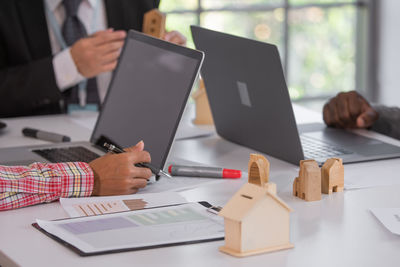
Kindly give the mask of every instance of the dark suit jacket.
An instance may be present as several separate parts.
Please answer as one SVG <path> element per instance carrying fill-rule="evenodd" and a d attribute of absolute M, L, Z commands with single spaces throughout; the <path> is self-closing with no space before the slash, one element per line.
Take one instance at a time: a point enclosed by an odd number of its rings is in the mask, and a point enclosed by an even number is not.
<path fill-rule="evenodd" d="M 52 54 L 43 0 L 0 0 L 0 117 L 8 117 L 58 113 L 62 112 L 59 103 L 62 96 L 56 82 L 52 62 Z M 141 30 L 144 13 L 158 6 L 160 0 L 105 0 L 105 5 L 107 16 L 108 26 L 117 30 L 121 29 L 126 30 L 132 29 Z"/>

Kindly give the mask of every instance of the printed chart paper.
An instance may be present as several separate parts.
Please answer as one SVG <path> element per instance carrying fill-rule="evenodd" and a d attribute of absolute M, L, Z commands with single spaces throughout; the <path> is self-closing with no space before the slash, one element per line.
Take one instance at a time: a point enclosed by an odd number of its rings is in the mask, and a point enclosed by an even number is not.
<path fill-rule="evenodd" d="M 60 201 L 61 205 L 70 217 L 76 217 L 87 216 L 100 215 L 118 212 L 137 210 L 156 207 L 187 203 L 186 199 L 177 193 L 175 192 L 167 192 L 163 193 L 141 194 L 102 197 L 72 198 L 61 198 Z"/>
<path fill-rule="evenodd" d="M 95 216 L 53 221 L 36 220 L 39 226 L 47 232 L 54 235 L 77 248 L 84 253 L 94 253 L 125 249 L 140 249 L 169 244 L 176 244 L 187 242 L 213 240 L 224 237 L 224 229 L 223 218 L 207 211 L 205 207 L 198 203 L 188 203 L 180 205 L 158 208 Z"/>

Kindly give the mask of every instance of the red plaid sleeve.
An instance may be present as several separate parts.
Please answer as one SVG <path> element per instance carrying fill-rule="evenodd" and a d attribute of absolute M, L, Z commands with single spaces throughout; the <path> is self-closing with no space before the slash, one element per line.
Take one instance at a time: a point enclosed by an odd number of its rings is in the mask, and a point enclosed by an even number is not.
<path fill-rule="evenodd" d="M 28 166 L 0 166 L 0 210 L 7 210 L 36 204 L 44 202 L 50 202 L 58 199 L 61 197 L 86 197 L 91 195 L 93 189 L 94 175 L 88 164 L 80 162 L 58 163 L 53 164 L 39 163 L 35 163 Z"/>

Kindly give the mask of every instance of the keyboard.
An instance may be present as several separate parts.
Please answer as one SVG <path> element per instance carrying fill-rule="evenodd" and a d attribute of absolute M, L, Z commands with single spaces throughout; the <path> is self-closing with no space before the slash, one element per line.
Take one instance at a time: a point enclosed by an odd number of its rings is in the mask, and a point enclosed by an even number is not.
<path fill-rule="evenodd" d="M 329 144 L 317 139 L 315 139 L 311 137 L 303 135 L 300 136 L 300 137 L 302 145 L 305 158 L 308 159 L 325 158 L 338 157 L 342 155 L 349 154 L 353 154 L 353 152 L 345 150 L 346 149 L 336 147 L 333 145 Z"/>
<path fill-rule="evenodd" d="M 101 156 L 81 146 L 76 146 L 74 147 L 57 148 L 41 149 L 31 151 L 41 156 L 49 161 L 54 163 L 59 162 L 84 162 L 88 163 Z"/>

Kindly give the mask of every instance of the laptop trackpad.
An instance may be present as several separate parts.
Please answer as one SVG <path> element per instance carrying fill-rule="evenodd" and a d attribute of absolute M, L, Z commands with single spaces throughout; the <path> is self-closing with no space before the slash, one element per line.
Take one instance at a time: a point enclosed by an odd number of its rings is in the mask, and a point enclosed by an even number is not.
<path fill-rule="evenodd" d="M 399 147 L 384 143 L 380 143 L 378 144 L 370 144 L 367 146 L 356 146 L 358 147 L 353 150 L 357 153 L 364 156 L 373 156 L 377 155 L 394 154 L 399 154 L 400 152 L 400 147 Z"/>
<path fill-rule="evenodd" d="M 348 131 L 344 130 L 329 128 L 325 128 L 324 130 L 316 132 L 310 132 L 302 134 L 313 138 L 331 144 L 336 144 L 342 146 L 349 146 L 353 147 L 354 146 L 374 144 L 382 144 L 382 142 L 378 140 L 370 138 L 365 137 L 357 134 L 352 133 Z"/>

